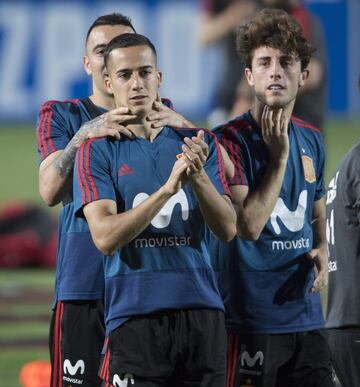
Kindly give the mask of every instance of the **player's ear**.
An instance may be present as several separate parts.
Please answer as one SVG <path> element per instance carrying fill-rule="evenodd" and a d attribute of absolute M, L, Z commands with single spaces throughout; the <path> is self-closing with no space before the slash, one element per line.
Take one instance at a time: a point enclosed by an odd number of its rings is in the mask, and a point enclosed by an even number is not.
<path fill-rule="evenodd" d="M 86 72 L 90 77 L 92 74 L 90 63 L 89 59 L 87 55 L 83 56 L 83 65 Z"/>
<path fill-rule="evenodd" d="M 158 83 L 158 87 L 160 87 L 162 82 L 162 76 L 163 78 L 162 73 L 161 71 L 157 71 L 157 77 Z"/>
<path fill-rule="evenodd" d="M 306 69 L 304 70 L 300 73 L 299 82 L 299 87 L 301 87 L 305 85 L 307 78 L 308 80 L 309 75 L 309 71 L 310 70 Z"/>
<path fill-rule="evenodd" d="M 111 80 L 109 76 L 107 75 L 105 75 L 104 82 L 106 90 L 111 94 L 113 94 L 113 90 Z"/>
<path fill-rule="evenodd" d="M 252 71 L 249 67 L 245 68 L 245 76 L 249 85 L 249 86 L 253 87 L 254 85 L 254 81 Z"/>

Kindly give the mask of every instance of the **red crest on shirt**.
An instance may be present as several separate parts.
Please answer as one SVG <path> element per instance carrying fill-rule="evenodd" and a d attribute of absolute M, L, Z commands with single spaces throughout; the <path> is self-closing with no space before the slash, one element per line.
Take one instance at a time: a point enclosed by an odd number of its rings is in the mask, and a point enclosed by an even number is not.
<path fill-rule="evenodd" d="M 314 167 L 312 158 L 311 158 L 307 156 L 302 156 L 302 161 L 304 172 L 305 180 L 310 183 L 314 183 L 316 180 L 316 175 Z"/>

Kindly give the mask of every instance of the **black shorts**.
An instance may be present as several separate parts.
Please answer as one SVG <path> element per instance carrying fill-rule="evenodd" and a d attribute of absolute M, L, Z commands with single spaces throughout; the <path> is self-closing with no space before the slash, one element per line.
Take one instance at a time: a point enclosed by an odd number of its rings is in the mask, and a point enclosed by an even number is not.
<path fill-rule="evenodd" d="M 118 386 L 154 387 L 179 387 L 183 386 L 192 387 L 225 387 L 226 357 L 226 336 L 223 311 L 204 309 L 202 310 L 172 310 L 131 319 L 110 333 L 107 339 L 105 354 L 99 376 L 104 380 L 103 386 L 113 385 Z"/>
<path fill-rule="evenodd" d="M 51 387 L 67 387 L 79 385 L 93 387 L 101 386 L 101 381 L 98 376 L 101 359 L 101 353 L 105 338 L 103 302 L 99 300 L 94 301 L 58 301 L 51 321 L 49 342 L 50 348 L 50 358 L 52 367 L 51 378 Z"/>
<path fill-rule="evenodd" d="M 335 387 L 329 350 L 325 339 L 321 331 L 315 330 L 306 332 L 286 334 L 256 334 L 242 335 L 235 333 L 229 333 L 228 340 L 228 362 L 226 387 L 250 386 L 255 387 Z"/>
<path fill-rule="evenodd" d="M 360 328 L 348 328 L 346 329 L 330 329 L 326 330 L 326 335 L 331 353 L 336 374 L 342 386 L 343 387 L 351 387 L 360 386 Z"/>

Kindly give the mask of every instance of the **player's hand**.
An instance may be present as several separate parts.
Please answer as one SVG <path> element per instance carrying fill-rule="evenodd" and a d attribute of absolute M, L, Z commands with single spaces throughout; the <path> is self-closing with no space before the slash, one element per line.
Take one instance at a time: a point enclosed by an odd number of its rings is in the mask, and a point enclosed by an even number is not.
<path fill-rule="evenodd" d="M 197 133 L 197 137 L 193 136 L 191 139 L 187 137 L 184 140 L 185 144 L 182 145 L 182 148 L 185 160 L 188 166 L 186 173 L 189 178 L 194 178 L 202 171 L 207 159 L 209 151 L 208 146 L 204 139 L 204 132 L 205 131 L 201 130 Z"/>
<path fill-rule="evenodd" d="M 153 104 L 152 111 L 146 118 L 150 123 L 151 128 L 156 129 L 165 126 L 171 126 L 176 128 L 191 127 L 196 127 L 192 123 L 187 120 L 180 114 L 176 112 L 162 103 L 159 93 L 156 99 Z"/>
<path fill-rule="evenodd" d="M 261 121 L 261 126 L 263 139 L 268 149 L 270 159 L 277 161 L 287 161 L 289 153 L 289 140 L 288 131 L 289 119 L 284 113 L 283 109 L 275 110 L 265 105 L 262 116 Z"/>
<path fill-rule="evenodd" d="M 173 195 L 180 191 L 181 188 L 186 184 L 187 180 L 186 174 L 187 164 L 185 160 L 185 157 L 181 157 L 175 162 L 171 173 L 167 181 L 164 186 L 167 192 L 171 195 Z"/>
<path fill-rule="evenodd" d="M 313 261 L 315 265 L 316 271 L 316 277 L 313 285 L 310 290 L 312 292 L 319 292 L 327 286 L 328 278 L 328 258 L 326 248 L 321 249 L 317 248 L 318 249 L 313 249 L 307 253 L 307 258 Z"/>
<path fill-rule="evenodd" d="M 86 139 L 107 136 L 111 136 L 117 139 L 120 139 L 122 135 L 130 138 L 134 138 L 134 134 L 123 124 L 127 122 L 132 120 L 137 117 L 129 111 L 128 107 L 120 107 L 109 111 L 94 119 L 84 124 L 80 129 L 81 134 L 84 140 Z"/>

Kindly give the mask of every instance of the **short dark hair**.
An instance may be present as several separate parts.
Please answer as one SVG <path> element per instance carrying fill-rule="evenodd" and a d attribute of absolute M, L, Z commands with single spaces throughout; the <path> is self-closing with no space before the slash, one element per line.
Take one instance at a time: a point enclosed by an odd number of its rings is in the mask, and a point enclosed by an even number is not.
<path fill-rule="evenodd" d="M 98 17 L 93 23 L 90 27 L 87 33 L 85 43 L 87 44 L 88 39 L 91 32 L 95 27 L 108 25 L 111 26 L 122 25 L 131 28 L 136 34 L 136 31 L 131 22 L 131 19 L 128 17 L 119 13 L 111 13 L 113 14 L 109 14 Z"/>
<path fill-rule="evenodd" d="M 109 58 L 110 53 L 114 50 L 119 48 L 123 48 L 136 46 L 140 46 L 144 45 L 150 48 L 157 58 L 157 55 L 155 47 L 151 41 L 146 37 L 140 34 L 132 33 L 126 33 L 117 36 L 112 39 L 105 48 L 104 53 L 104 58 L 105 66 L 109 65 L 108 64 Z"/>
<path fill-rule="evenodd" d="M 293 55 L 300 60 L 302 70 L 306 69 L 309 63 L 312 54 L 315 50 L 306 39 L 302 29 L 296 20 L 283 10 L 279 9 L 263 9 L 253 20 L 239 28 L 237 34 L 237 51 L 241 59 L 244 63 L 246 67 L 251 68 L 251 64 L 254 52 L 254 50 L 262 46 L 265 46 L 280 50 L 289 55 Z"/>

